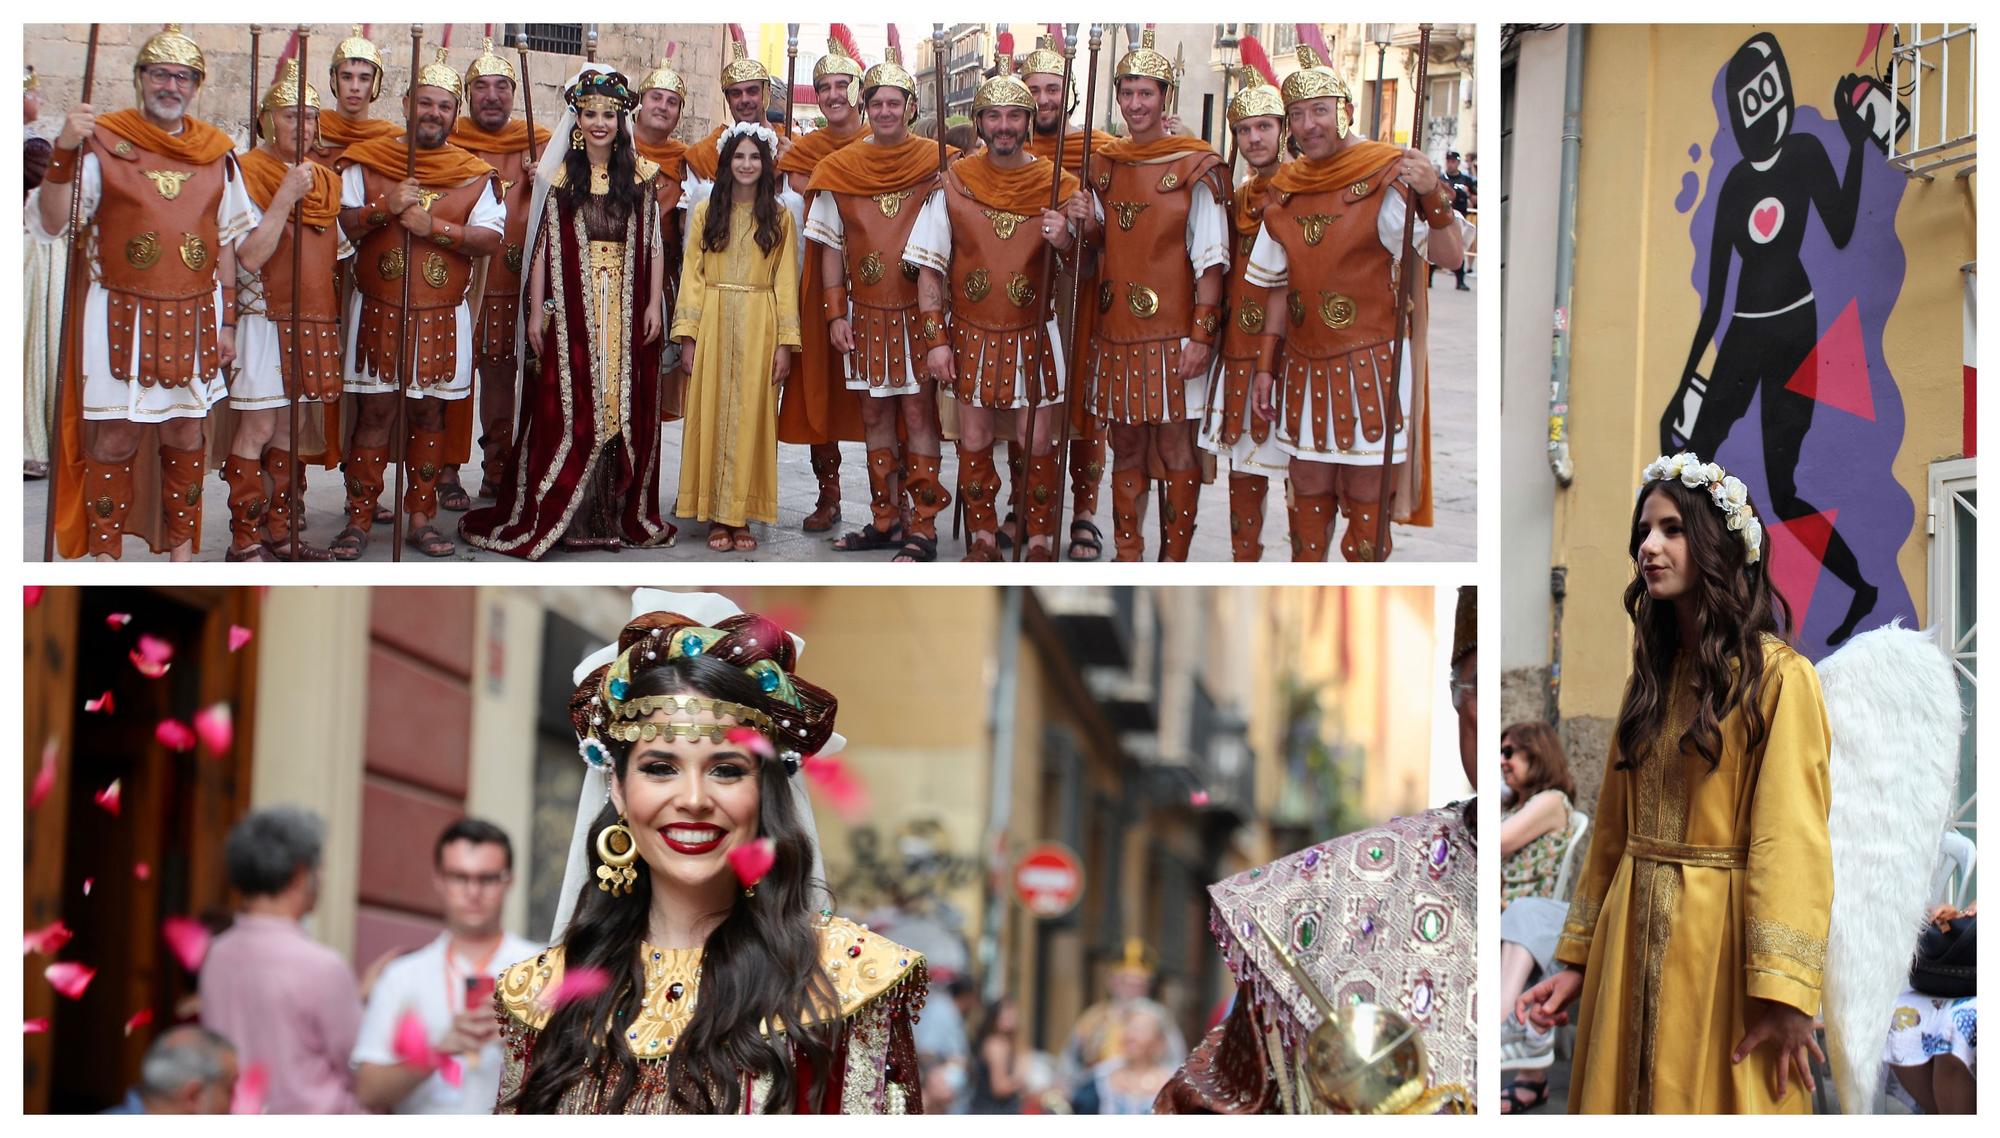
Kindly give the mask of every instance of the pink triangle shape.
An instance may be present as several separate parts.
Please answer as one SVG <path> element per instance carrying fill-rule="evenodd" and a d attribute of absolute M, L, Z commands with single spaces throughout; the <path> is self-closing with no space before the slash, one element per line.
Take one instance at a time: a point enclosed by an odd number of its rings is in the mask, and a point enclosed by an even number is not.
<path fill-rule="evenodd" d="M 1767 525 L 1766 555 L 1771 558 L 1770 570 L 1774 585 L 1790 604 L 1795 628 L 1803 629 L 1821 571 L 1823 557 L 1836 523 L 1838 510 L 1834 509 Z"/>
<path fill-rule="evenodd" d="M 1875 416 L 1857 302 L 1851 299 L 1786 385 L 1787 389 L 1872 422 Z"/>

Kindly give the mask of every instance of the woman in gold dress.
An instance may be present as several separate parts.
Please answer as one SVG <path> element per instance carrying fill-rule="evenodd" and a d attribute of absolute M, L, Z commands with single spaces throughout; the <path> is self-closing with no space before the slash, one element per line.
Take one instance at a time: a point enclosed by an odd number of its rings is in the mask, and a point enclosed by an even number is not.
<path fill-rule="evenodd" d="M 583 662 L 569 708 L 590 773 L 586 776 L 554 946 L 502 973 L 495 995 L 505 1058 L 497 1109 L 503 1113 L 918 1113 L 921 1102 L 912 1029 L 928 978 L 921 955 L 831 913 L 800 757 L 837 750 L 834 696 L 792 674 L 802 641 L 715 595 L 670 596 L 641 590 L 616 647 Z M 751 862 L 762 854 L 769 868 L 759 876 Z"/>
<path fill-rule="evenodd" d="M 1633 671 L 1623 698 L 1586 864 L 1555 954 L 1566 966 L 1520 997 L 1515 1012 L 1541 1028 L 1571 1021 L 1570 1005 L 1580 997 L 1569 1103 L 1570 1112 L 1672 1113 L 1809 1112 L 1814 1018 L 1819 1011 L 1833 881 L 1829 833 L 1829 728 L 1815 668 L 1785 642 L 1791 613 L 1772 585 L 1762 528 L 1742 483 L 1714 464 L 1683 454 L 1661 458 L 1646 469 L 1628 546 L 1638 573 L 1624 597 L 1634 628 Z"/>
<path fill-rule="evenodd" d="M 729 175 L 693 210 L 671 338 L 682 343 L 688 370 L 679 496 L 674 513 L 711 524 L 708 545 L 715 552 L 756 550 L 758 542 L 746 524 L 777 521 L 776 418 L 779 391 L 801 342 L 798 306 L 797 238 L 791 213 L 779 203 L 775 133 L 760 123 L 737 123 L 719 141 L 719 171 Z"/>
<path fill-rule="evenodd" d="M 636 101 L 623 75 L 591 64 L 565 87 L 568 109 L 538 167 L 528 232 L 532 259 L 522 326 L 538 360 L 539 381 L 525 384 L 514 446 L 493 506 L 466 513 L 460 532 L 474 546 L 536 560 L 557 542 L 570 549 L 645 547 L 670 542 L 675 530 L 659 516 L 659 356 L 664 316 L 664 267 L 655 184 L 660 169 L 635 151 L 627 118 Z"/>

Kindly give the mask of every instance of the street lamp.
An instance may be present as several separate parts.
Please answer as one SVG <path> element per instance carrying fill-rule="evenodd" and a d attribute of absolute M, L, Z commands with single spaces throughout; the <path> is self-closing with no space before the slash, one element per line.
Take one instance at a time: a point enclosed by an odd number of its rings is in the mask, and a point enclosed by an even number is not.
<path fill-rule="evenodd" d="M 1380 121 L 1382 91 L 1385 81 L 1386 51 L 1392 40 L 1393 24 L 1370 24 L 1370 40 L 1378 49 L 1378 75 L 1372 98 L 1370 137 L 1376 141 L 1382 141 Z"/>

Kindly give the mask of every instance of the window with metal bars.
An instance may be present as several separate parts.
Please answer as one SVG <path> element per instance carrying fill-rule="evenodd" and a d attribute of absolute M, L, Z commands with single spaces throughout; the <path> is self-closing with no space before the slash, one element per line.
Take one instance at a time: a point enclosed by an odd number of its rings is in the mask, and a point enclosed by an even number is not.
<path fill-rule="evenodd" d="M 509 43 L 517 33 L 525 33 L 529 50 L 562 55 L 579 56 L 584 54 L 586 25 L 580 24 L 532 24 L 508 25 Z"/>

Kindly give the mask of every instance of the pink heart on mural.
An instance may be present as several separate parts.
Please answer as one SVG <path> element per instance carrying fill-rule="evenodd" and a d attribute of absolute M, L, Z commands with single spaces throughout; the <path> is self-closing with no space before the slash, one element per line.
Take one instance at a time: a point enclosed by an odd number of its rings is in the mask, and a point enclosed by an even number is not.
<path fill-rule="evenodd" d="M 1775 230 L 1780 214 L 1780 209 L 1776 204 L 1753 211 L 1752 222 L 1759 236 L 1769 238 Z"/>

